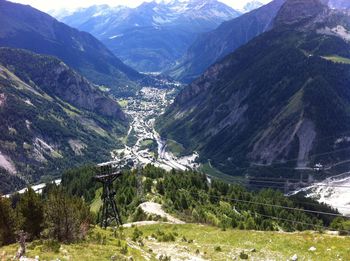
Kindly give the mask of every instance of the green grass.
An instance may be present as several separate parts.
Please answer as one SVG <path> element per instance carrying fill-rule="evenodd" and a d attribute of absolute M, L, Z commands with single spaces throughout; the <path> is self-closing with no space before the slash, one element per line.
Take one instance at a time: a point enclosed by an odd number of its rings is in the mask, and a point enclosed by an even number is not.
<path fill-rule="evenodd" d="M 102 205 L 101 194 L 102 196 L 102 188 L 101 188 L 97 190 L 96 189 L 95 197 L 90 206 L 91 213 L 92 212 L 97 214 L 99 211 Z"/>
<path fill-rule="evenodd" d="M 185 150 L 185 149 L 182 144 L 179 143 L 173 140 L 169 140 L 171 139 L 167 140 L 167 145 L 169 150 L 177 157 L 179 157 L 184 156 Z"/>
<path fill-rule="evenodd" d="M 222 172 L 214 167 L 208 162 L 200 165 L 199 171 L 204 173 L 212 177 L 217 178 L 229 183 L 242 183 L 244 182 L 244 178 L 243 177 L 239 177 L 228 175 Z"/>
<path fill-rule="evenodd" d="M 139 227 L 142 232 L 143 247 L 131 241 L 134 228 L 129 228 L 117 233 L 117 239 L 111 229 L 105 230 L 94 228 L 85 241 L 77 244 L 62 245 L 58 253 L 43 250 L 43 242 L 37 241 L 28 245 L 27 257 L 39 256 L 41 260 L 80 260 L 111 260 L 112 255 L 118 256 L 117 260 L 124 260 L 123 258 L 131 257 L 135 260 L 146 260 L 146 255 L 152 260 L 159 260 L 155 257 L 163 252 L 175 259 L 176 255 L 189 255 L 195 257 L 200 257 L 207 260 L 233 260 L 243 251 L 249 255 L 249 260 L 289 260 L 295 253 L 299 260 L 350 260 L 350 237 L 342 237 L 323 234 L 316 232 L 285 233 L 281 232 L 266 232 L 235 230 L 222 231 L 218 228 L 194 224 L 178 225 L 162 224 Z M 17 244 L 0 248 L 0 259 L 4 260 L 14 255 L 17 249 Z M 159 242 L 151 237 L 160 233 L 158 232 L 175 235 L 175 242 Z M 128 254 L 121 254 L 121 249 L 128 243 Z M 309 251 L 310 247 L 316 247 L 316 252 Z"/>
<path fill-rule="evenodd" d="M 322 58 L 326 59 L 327 60 L 331 61 L 335 63 L 350 64 L 350 59 L 348 58 L 338 56 L 334 55 L 335 56 L 323 56 Z"/>
<path fill-rule="evenodd" d="M 153 144 L 154 140 L 150 139 L 144 139 L 146 140 L 142 140 L 140 144 L 141 147 L 148 147 Z"/>
<path fill-rule="evenodd" d="M 128 103 L 128 101 L 126 100 L 118 100 L 119 105 L 123 108 L 127 107 Z"/>
<path fill-rule="evenodd" d="M 109 92 L 110 90 L 110 88 L 106 86 L 103 85 L 98 87 L 102 92 Z"/>

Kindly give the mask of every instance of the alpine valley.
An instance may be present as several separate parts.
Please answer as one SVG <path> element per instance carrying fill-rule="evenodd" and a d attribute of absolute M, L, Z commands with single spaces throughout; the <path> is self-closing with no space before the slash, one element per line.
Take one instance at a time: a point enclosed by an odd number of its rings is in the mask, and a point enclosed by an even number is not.
<path fill-rule="evenodd" d="M 27 0 L 0 1 L 0 260 L 145 260 L 149 261 L 188 260 L 196 261 L 217 260 L 350 260 L 350 16 L 349 0 L 245 0 L 232 2 L 224 0 L 162 0 L 138 2 L 114 1 L 125 5 L 111 6 L 111 1 L 104 0 L 51 2 Z"/>
<path fill-rule="evenodd" d="M 191 0 L 187 1 L 175 0 L 173 1 L 166 1 L 145 3 L 136 8 L 117 7 L 113 8 L 106 5 L 88 7 L 90 8 L 80 9 L 70 15 L 58 18 L 63 22 L 84 31 L 90 32 L 99 39 L 127 64 L 143 72 L 160 72 L 174 64 L 183 54 L 200 33 L 213 30 L 223 22 L 239 16 L 240 12 L 236 11 L 228 6 L 216 0 Z"/>

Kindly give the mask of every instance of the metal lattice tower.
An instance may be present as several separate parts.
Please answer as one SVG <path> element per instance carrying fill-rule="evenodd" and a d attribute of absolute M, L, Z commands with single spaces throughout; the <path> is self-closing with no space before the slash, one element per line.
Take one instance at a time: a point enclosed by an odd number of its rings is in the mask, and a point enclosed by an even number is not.
<path fill-rule="evenodd" d="M 103 184 L 103 191 L 101 197 L 103 202 L 101 218 L 100 225 L 105 228 L 114 220 L 118 226 L 122 225 L 122 221 L 119 213 L 115 199 L 116 192 L 113 189 L 113 183 L 116 179 L 122 175 L 121 171 L 117 170 L 114 166 L 114 162 L 108 162 L 106 163 L 102 163 L 97 166 L 98 172 L 94 179 L 94 180 Z"/>

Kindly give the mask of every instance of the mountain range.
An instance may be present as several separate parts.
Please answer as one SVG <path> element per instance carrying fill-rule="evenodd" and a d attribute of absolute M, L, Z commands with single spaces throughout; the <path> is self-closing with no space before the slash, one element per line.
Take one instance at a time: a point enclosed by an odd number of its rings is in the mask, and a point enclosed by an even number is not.
<path fill-rule="evenodd" d="M 341 9 L 350 9 L 350 1 L 346 0 L 329 0 L 329 4 L 332 8 Z"/>
<path fill-rule="evenodd" d="M 58 21 L 52 17 L 31 7 L 0 0 L 0 22 L 2 25 L 0 29 L 0 46 L 25 49 L 42 54 L 52 55 L 57 57 L 76 70 L 95 84 L 108 86 L 116 94 L 129 94 L 138 87 L 136 81 L 140 80 L 144 77 L 133 69 L 127 66 L 122 62 L 98 40 L 88 33 L 78 31 Z"/>
<path fill-rule="evenodd" d="M 119 138 L 125 134 L 128 121 L 117 102 L 107 96 L 87 80 L 55 57 L 36 54 L 25 50 L 8 48 L 0 48 L 0 189 L 0 193 L 6 193 L 26 183 L 33 183 L 46 176 L 52 176 L 60 173 L 67 168 L 88 162 L 96 162 L 109 159 L 111 150 L 120 147 Z"/>
<path fill-rule="evenodd" d="M 213 64 L 262 33 L 270 29 L 273 20 L 285 0 L 275 0 L 270 3 L 257 9 L 243 15 L 239 17 L 223 23 L 216 30 L 201 34 L 188 49 L 181 59 L 178 60 L 176 65 L 166 72 L 176 79 L 186 83 L 189 83 L 201 75 L 209 66 Z"/>
<path fill-rule="evenodd" d="M 213 30 L 223 22 L 231 19 L 240 15 L 241 13 L 222 3 L 216 0 L 190 0 L 186 1 L 178 0 L 173 1 L 145 2 L 136 8 L 118 7 L 110 7 L 106 5 L 94 6 L 87 8 L 79 9 L 75 12 L 67 16 L 58 15 L 61 21 L 80 30 L 88 32 L 92 34 L 102 41 L 113 53 L 122 59 L 122 61 L 140 71 L 147 72 L 159 72 L 171 66 L 176 60 L 180 58 L 197 36 L 201 33 Z"/>
<path fill-rule="evenodd" d="M 350 94 L 348 86 L 350 86 L 350 17 L 347 11 L 331 10 L 325 3 L 318 0 L 286 0 L 273 21 L 271 30 L 262 34 L 212 66 L 201 76 L 179 94 L 174 103 L 157 122 L 158 129 L 163 136 L 176 141 L 184 146 L 189 151 L 198 151 L 204 164 L 208 159 L 211 165 L 225 173 L 232 174 L 248 174 L 251 166 L 285 166 L 302 168 L 311 167 L 320 162 L 325 165 L 348 157 L 348 139 L 342 134 L 350 128 Z"/>
<path fill-rule="evenodd" d="M 264 4 L 259 1 L 255 0 L 253 0 L 249 2 L 244 5 L 243 10 L 242 8 L 243 13 L 247 13 L 259 8 L 264 5 Z"/>

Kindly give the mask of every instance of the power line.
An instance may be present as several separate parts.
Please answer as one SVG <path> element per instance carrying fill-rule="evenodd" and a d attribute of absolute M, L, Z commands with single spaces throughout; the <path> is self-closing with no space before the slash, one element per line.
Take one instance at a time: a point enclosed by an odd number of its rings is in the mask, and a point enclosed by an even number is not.
<path fill-rule="evenodd" d="M 283 208 L 283 209 L 299 211 L 311 213 L 316 214 L 328 215 L 333 216 L 341 217 L 345 217 L 344 215 L 327 212 L 318 211 L 301 209 L 300 208 L 288 207 L 279 205 L 264 203 L 255 202 L 251 201 L 235 199 L 232 199 L 232 201 L 240 202 L 245 203 L 257 205 L 259 205 L 273 207 Z"/>
<path fill-rule="evenodd" d="M 298 158 L 294 158 L 292 159 L 286 160 L 282 162 L 273 162 L 269 164 L 260 164 L 255 162 L 249 161 L 240 161 L 243 163 L 247 163 L 253 166 L 241 168 L 242 167 L 237 167 L 234 169 L 239 170 L 247 170 L 252 168 L 255 166 L 256 167 L 272 167 L 278 165 L 282 165 L 289 162 L 297 161 L 300 159 Z M 350 147 L 346 147 L 344 148 L 335 150 L 309 155 L 309 158 L 314 158 L 312 157 L 327 155 L 347 150 L 350 150 Z M 294 168 L 283 167 L 281 169 L 287 169 L 296 170 L 298 169 Z M 273 168 L 275 169 L 279 169 L 280 168 Z M 312 169 L 311 167 L 310 170 Z"/>
<path fill-rule="evenodd" d="M 250 181 L 259 183 L 274 184 L 278 184 L 287 185 L 286 182 L 266 181 L 268 180 L 251 180 L 251 179 L 247 181 L 251 182 Z M 309 187 L 313 185 L 328 187 L 347 188 L 350 188 L 350 186 L 344 185 L 327 184 L 321 184 L 315 183 L 309 186 Z"/>
<path fill-rule="evenodd" d="M 309 223 L 298 221 L 288 219 L 280 218 L 273 216 L 263 214 L 256 212 L 255 213 L 263 217 L 269 218 L 272 219 L 284 221 L 293 223 L 297 223 L 299 224 L 311 226 L 321 228 L 326 230 L 331 228 L 319 225 Z M 348 230 L 336 230 L 340 232 L 350 233 L 350 231 Z"/>
<path fill-rule="evenodd" d="M 227 199 L 230 201 L 234 200 L 237 201 L 245 203 L 262 205 L 274 207 L 285 208 L 283 209 L 293 210 L 318 214 L 335 216 L 345 218 L 350 218 L 345 216 L 337 214 L 327 212 L 315 211 L 301 209 L 295 208 L 286 207 L 278 205 L 261 203 L 257 202 L 243 200 L 233 199 Z M 278 220 L 306 225 L 316 227 L 322 228 L 326 230 L 330 228 L 328 227 L 322 226 L 304 222 L 294 220 L 286 219 L 268 215 L 262 214 L 258 212 L 254 211 L 254 213 L 267 218 Z M 350 231 L 346 230 L 336 230 L 342 232 L 350 233 Z M 212 197 L 221 199 L 223 197 L 213 196 L 209 196 Z M 191 193 L 193 194 L 200 195 L 197 193 Z"/>
<path fill-rule="evenodd" d="M 243 200 L 235 198 L 229 198 L 222 196 L 217 196 L 211 195 L 208 197 L 211 197 L 219 199 L 225 199 L 229 201 L 233 201 L 238 202 L 252 204 L 265 206 L 274 207 L 290 210 L 305 212 L 316 214 L 327 215 L 340 217 L 345 218 L 350 218 L 343 215 L 327 212 L 318 211 L 308 210 L 297 208 L 289 207 L 273 204 L 263 203 L 246 200 Z M 201 195 L 198 193 L 194 193 L 194 192 L 190 194 Z"/>

